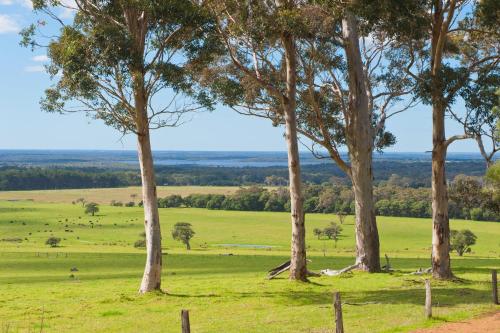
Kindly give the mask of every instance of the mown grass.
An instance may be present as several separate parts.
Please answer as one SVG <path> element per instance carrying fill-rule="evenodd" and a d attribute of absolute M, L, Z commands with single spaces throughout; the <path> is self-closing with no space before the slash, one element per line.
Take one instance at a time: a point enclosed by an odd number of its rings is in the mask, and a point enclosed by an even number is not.
<path fill-rule="evenodd" d="M 311 283 L 291 283 L 285 276 L 269 281 L 265 279 L 266 271 L 289 257 L 290 228 L 288 214 L 280 213 L 211 211 L 203 209 L 161 209 L 164 253 L 163 292 L 140 297 L 137 293 L 145 258 L 144 250 L 134 248 L 133 243 L 142 231 L 142 212 L 140 208 L 102 206 L 97 217 L 86 216 L 80 205 L 24 202 L 0 202 L 0 239 L 22 238 L 22 242 L 0 241 L 0 332 L 39 332 L 43 317 L 43 332 L 174 332 L 180 331 L 180 309 L 190 309 L 192 332 L 333 332 L 332 291 L 341 290 L 344 303 L 344 319 L 347 332 L 407 332 L 413 328 L 434 325 L 445 321 L 458 320 L 496 309 L 491 303 L 489 279 L 491 269 L 500 267 L 500 224 L 452 220 L 452 229 L 469 228 L 479 236 L 472 253 L 462 258 L 453 257 L 454 272 L 459 279 L 451 282 L 433 281 L 434 320 L 425 320 L 423 313 L 423 276 L 407 275 L 418 267 L 429 267 L 430 221 L 425 219 L 379 217 L 382 253 L 387 253 L 396 272 L 375 274 L 357 272 L 340 277 L 311 278 Z M 325 226 L 337 217 L 331 215 L 311 214 L 307 216 L 310 269 L 340 268 L 353 263 L 354 251 L 353 219 L 349 217 L 344 226 L 344 235 L 335 249 L 333 241 L 315 239 L 312 228 Z M 170 229 L 178 221 L 191 222 L 196 233 L 190 252 L 170 238 Z M 43 243 L 51 235 L 62 238 L 61 247 L 51 249 Z M 234 247 L 222 244 L 269 245 L 268 249 Z"/>

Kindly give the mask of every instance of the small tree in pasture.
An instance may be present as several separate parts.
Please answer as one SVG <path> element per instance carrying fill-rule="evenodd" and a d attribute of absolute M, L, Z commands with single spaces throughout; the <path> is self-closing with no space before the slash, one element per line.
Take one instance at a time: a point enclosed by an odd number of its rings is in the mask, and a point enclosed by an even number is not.
<path fill-rule="evenodd" d="M 318 241 L 323 234 L 323 231 L 322 230 L 318 228 L 314 228 L 313 231 L 313 233 L 316 237 L 317 235 Z"/>
<path fill-rule="evenodd" d="M 190 244 L 190 240 L 195 234 L 195 233 L 191 227 L 191 224 L 186 222 L 179 222 L 174 225 L 174 229 L 172 231 L 172 236 L 174 240 L 176 240 L 180 241 L 186 245 L 186 249 L 189 250 L 191 249 Z"/>
<path fill-rule="evenodd" d="M 85 204 L 85 213 L 87 214 L 91 214 L 93 217 L 95 214 L 95 213 L 99 212 L 99 206 L 98 204 L 93 202 L 88 202 L 90 203 Z"/>
<path fill-rule="evenodd" d="M 342 227 L 334 222 L 332 222 L 329 226 L 324 229 L 322 233 L 330 239 L 333 239 L 335 243 L 335 247 L 337 247 L 337 242 L 339 239 L 342 231 Z"/>
<path fill-rule="evenodd" d="M 48 245 L 50 245 L 50 247 L 57 247 L 61 241 L 61 238 L 55 237 L 50 237 L 46 240 L 45 244 Z"/>
<path fill-rule="evenodd" d="M 86 202 L 87 201 L 83 198 L 79 198 L 75 200 L 75 203 L 81 203 L 82 205 L 82 207 L 84 207 Z"/>
<path fill-rule="evenodd" d="M 346 214 L 344 212 L 340 211 L 338 213 L 337 211 L 337 216 L 341 225 L 344 223 L 346 216 Z"/>
<path fill-rule="evenodd" d="M 477 236 L 469 230 L 467 229 L 458 231 L 456 230 L 451 230 L 450 235 L 450 248 L 452 251 L 456 251 L 459 256 L 463 256 L 464 253 L 469 253 L 471 250 L 470 246 L 476 243 Z"/>

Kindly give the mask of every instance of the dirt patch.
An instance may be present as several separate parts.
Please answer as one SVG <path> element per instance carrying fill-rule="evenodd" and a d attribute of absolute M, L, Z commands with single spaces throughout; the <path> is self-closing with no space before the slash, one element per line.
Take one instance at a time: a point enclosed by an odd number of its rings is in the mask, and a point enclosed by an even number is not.
<path fill-rule="evenodd" d="M 473 319 L 461 321 L 460 322 L 448 323 L 434 328 L 428 329 L 422 329 L 411 332 L 414 333 L 500 333 L 500 311 L 491 314 Z"/>

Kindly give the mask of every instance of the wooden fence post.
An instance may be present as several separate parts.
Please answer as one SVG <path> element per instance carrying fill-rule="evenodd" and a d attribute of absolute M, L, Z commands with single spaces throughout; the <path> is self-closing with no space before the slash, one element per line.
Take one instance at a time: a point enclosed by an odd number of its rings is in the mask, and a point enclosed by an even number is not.
<path fill-rule="evenodd" d="M 429 279 L 426 279 L 425 282 L 426 293 L 425 304 L 425 312 L 426 318 L 431 318 L 432 316 L 432 305 L 431 288 L 431 284 Z"/>
<path fill-rule="evenodd" d="M 333 297 L 334 307 L 335 317 L 336 333 L 344 333 L 343 323 L 342 310 L 340 293 L 339 292 L 335 292 Z"/>
<path fill-rule="evenodd" d="M 492 270 L 492 297 L 493 303 L 498 305 L 499 303 L 498 297 L 497 280 L 497 270 Z"/>
<path fill-rule="evenodd" d="M 190 326 L 189 315 L 189 311 L 187 310 L 181 310 L 181 315 L 182 329 L 182 333 L 190 333 Z"/>

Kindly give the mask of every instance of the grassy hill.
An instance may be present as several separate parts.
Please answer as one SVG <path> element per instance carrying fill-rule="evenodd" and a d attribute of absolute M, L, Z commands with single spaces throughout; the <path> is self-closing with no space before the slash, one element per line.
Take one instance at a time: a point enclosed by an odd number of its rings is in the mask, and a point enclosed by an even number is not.
<path fill-rule="evenodd" d="M 436 319 L 428 321 L 423 317 L 424 276 L 407 275 L 420 267 L 429 267 L 431 220 L 382 217 L 378 218 L 382 253 L 390 257 L 395 273 L 369 274 L 358 272 L 340 277 L 311 277 L 311 283 L 290 283 L 285 276 L 269 281 L 265 279 L 266 271 L 289 257 L 290 227 L 288 213 L 212 211 L 203 209 L 160 209 L 164 251 L 163 289 L 167 294 L 137 295 L 145 257 L 144 250 L 132 247 L 143 229 L 141 208 L 103 206 L 96 217 L 85 215 L 80 205 L 23 201 L 10 202 L 2 201 L 0 206 L 0 324 L 2 332 L 29 332 L 43 327 L 43 332 L 175 332 L 180 330 L 180 309 L 191 309 L 192 332 L 331 332 L 333 325 L 331 295 L 334 290 L 341 290 L 344 303 L 344 319 L 347 332 L 403 332 L 449 320 L 457 320 L 492 310 L 489 280 L 490 268 L 500 268 L 500 224 L 468 221 L 450 221 L 453 229 L 470 229 L 479 237 L 472 253 L 460 258 L 453 256 L 454 273 L 460 278 L 452 282 L 432 281 Z M 345 267 L 353 262 L 355 245 L 353 220 L 350 216 L 344 224 L 343 236 L 335 248 L 332 240 L 319 240 L 312 234 L 312 228 L 321 228 L 338 218 L 325 214 L 306 215 L 308 252 L 311 270 Z M 169 236 L 172 226 L 178 221 L 191 222 L 196 233 L 192 243 L 193 250 L 189 251 Z M 44 243 L 50 235 L 62 238 L 60 247 L 50 248 Z M 32 197 L 46 198 L 44 191 L 31 192 Z M 102 201 L 121 200 L 114 195 Z M 66 201 L 69 196 L 58 193 Z M 79 271 L 69 272 L 75 266 Z"/>

